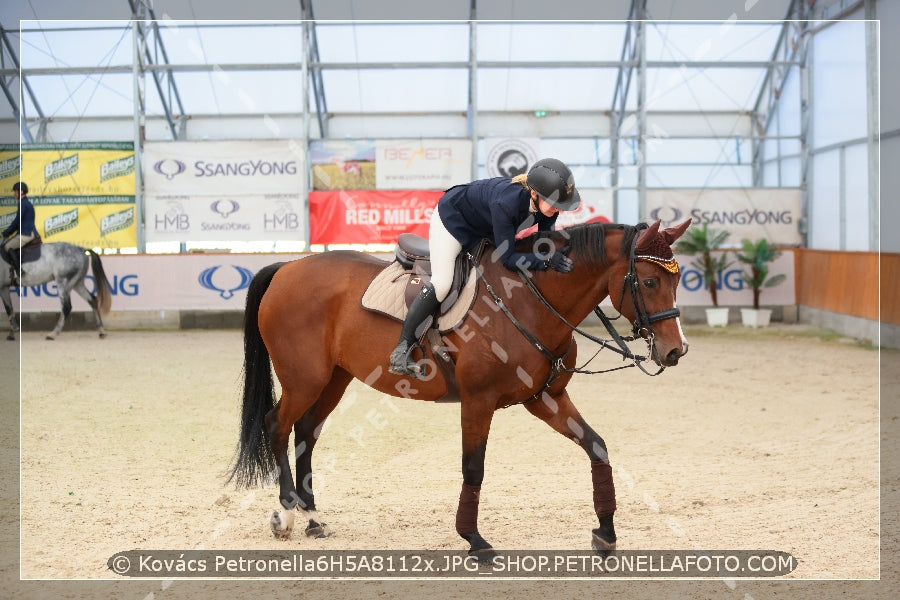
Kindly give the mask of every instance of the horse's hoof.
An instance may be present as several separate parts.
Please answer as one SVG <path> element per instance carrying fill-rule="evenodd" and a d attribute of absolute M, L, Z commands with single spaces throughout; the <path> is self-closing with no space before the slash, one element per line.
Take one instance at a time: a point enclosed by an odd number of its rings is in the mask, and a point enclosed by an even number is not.
<path fill-rule="evenodd" d="M 599 529 L 592 530 L 592 543 L 591 541 L 592 548 L 599 556 L 608 556 L 614 553 L 616 546 L 616 542 L 614 541 L 610 542 L 602 538 L 599 534 Z"/>
<path fill-rule="evenodd" d="M 11 333 L 5 338 L 10 341 L 15 341 L 15 336 Z"/>
<path fill-rule="evenodd" d="M 107 337 L 107 334 L 104 332 L 99 334 L 99 338 L 103 339 Z"/>
<path fill-rule="evenodd" d="M 471 548 L 468 552 L 468 556 L 475 557 L 478 563 L 483 565 L 491 563 L 498 555 L 492 547 L 485 548 Z"/>
<path fill-rule="evenodd" d="M 491 562 L 497 555 L 492 546 L 478 532 L 474 532 L 460 535 L 471 544 L 467 554 L 476 558 L 480 564 L 485 564 Z"/>
<path fill-rule="evenodd" d="M 53 341 L 55 340 L 54 336 L 48 335 L 45 338 L 46 340 Z"/>
<path fill-rule="evenodd" d="M 276 539 L 286 540 L 290 538 L 294 524 L 294 513 L 290 510 L 276 510 L 271 514 L 270 523 L 273 534 Z"/>
<path fill-rule="evenodd" d="M 308 526 L 305 531 L 305 536 L 313 538 L 324 538 L 329 537 L 332 533 L 331 529 L 324 523 L 318 523 L 310 519 Z"/>

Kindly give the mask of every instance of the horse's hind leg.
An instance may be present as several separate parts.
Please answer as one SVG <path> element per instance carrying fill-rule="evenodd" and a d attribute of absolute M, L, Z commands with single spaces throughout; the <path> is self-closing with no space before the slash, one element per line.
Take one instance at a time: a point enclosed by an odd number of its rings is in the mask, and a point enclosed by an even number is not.
<path fill-rule="evenodd" d="M 283 383 L 281 399 L 265 417 L 271 446 L 275 458 L 279 487 L 279 500 L 282 508 L 273 512 L 270 522 L 275 537 L 283 539 L 290 537 L 294 523 L 294 509 L 304 510 L 309 523 L 308 528 L 314 528 L 318 522 L 315 514 L 311 485 L 311 455 L 316 429 L 333 409 L 351 378 L 341 371 L 342 375 L 336 376 L 322 387 L 317 397 L 309 400 L 309 383 L 299 386 Z M 288 442 L 292 428 L 298 423 L 302 435 L 309 447 L 298 456 L 298 469 L 305 469 L 303 473 L 297 472 L 299 486 L 294 485 L 288 454 Z M 303 496 L 297 493 L 298 488 L 303 491 Z M 310 487 L 308 492 L 304 487 Z"/>
<path fill-rule="evenodd" d="M 615 492 L 610 463 L 605 442 L 584 420 L 572 403 L 567 392 L 563 391 L 552 397 L 546 392 L 540 400 L 534 400 L 524 405 L 529 411 L 566 437 L 576 442 L 587 454 L 590 459 L 593 488 L 593 499 L 594 509 L 599 521 L 599 527 L 592 530 L 592 546 L 598 553 L 607 554 L 615 549 L 616 537 L 613 521 L 613 517 L 616 507 Z"/>
<path fill-rule="evenodd" d="M 336 368 L 332 378 L 316 402 L 294 426 L 294 436 L 296 463 L 296 486 L 299 498 L 299 508 L 304 509 L 307 522 L 305 533 L 310 537 L 325 537 L 330 534 L 326 524 L 320 521 L 315 505 L 311 460 L 313 450 L 326 419 L 337 405 L 353 377 L 344 370 Z"/>
<path fill-rule="evenodd" d="M 46 340 L 54 340 L 61 332 L 70 313 L 72 308 L 69 288 L 64 288 L 58 281 L 59 295 L 61 306 L 61 311 L 59 315 L 58 321 L 56 326 L 51 333 L 46 336 Z"/>
<path fill-rule="evenodd" d="M 85 286 L 83 280 L 73 287 L 73 290 L 77 293 L 88 303 L 92 310 L 97 323 L 99 338 L 105 338 L 106 336 L 99 307 L 99 303 L 97 297 L 89 292 Z"/>

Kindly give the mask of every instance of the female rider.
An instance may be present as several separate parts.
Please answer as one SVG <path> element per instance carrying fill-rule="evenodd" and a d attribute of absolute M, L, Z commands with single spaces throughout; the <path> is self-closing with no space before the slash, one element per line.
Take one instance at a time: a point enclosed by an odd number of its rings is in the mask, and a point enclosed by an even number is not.
<path fill-rule="evenodd" d="M 503 265 L 511 270 L 545 270 L 549 268 L 567 274 L 573 267 L 572 260 L 561 251 L 545 255 L 516 252 L 515 237 L 518 232 L 537 223 L 538 231 L 552 231 L 559 212 L 577 209 L 580 203 L 580 195 L 575 188 L 573 174 L 563 162 L 550 157 L 536 161 L 527 173 L 510 178 L 501 177 L 479 180 L 450 188 L 441 197 L 430 221 L 429 240 L 432 277 L 410 306 L 397 346 L 390 356 L 390 373 L 422 378 L 421 367 L 409 357 L 426 328 L 431 325 L 433 315 L 450 290 L 456 258 L 461 252 L 471 250 L 485 238 L 492 240 Z"/>

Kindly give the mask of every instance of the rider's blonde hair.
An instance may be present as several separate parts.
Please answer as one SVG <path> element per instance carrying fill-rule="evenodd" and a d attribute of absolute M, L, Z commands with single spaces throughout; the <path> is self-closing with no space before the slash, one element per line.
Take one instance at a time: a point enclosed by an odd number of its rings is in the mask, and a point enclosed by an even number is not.
<path fill-rule="evenodd" d="M 513 177 L 511 181 L 514 183 L 518 183 L 525 187 L 529 187 L 527 183 L 527 173 L 523 173 L 517 175 Z"/>

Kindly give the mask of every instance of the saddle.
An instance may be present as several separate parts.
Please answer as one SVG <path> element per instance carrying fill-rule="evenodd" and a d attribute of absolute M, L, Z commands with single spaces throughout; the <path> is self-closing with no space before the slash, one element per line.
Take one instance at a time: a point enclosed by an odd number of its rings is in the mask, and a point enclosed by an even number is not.
<path fill-rule="evenodd" d="M 372 281 L 362 296 L 361 304 L 364 309 L 384 315 L 400 322 L 404 321 L 409 307 L 424 285 L 431 280 L 430 254 L 427 240 L 417 235 L 404 233 L 399 236 L 393 259 Z M 462 252 L 456 259 L 453 281 L 450 292 L 439 308 L 436 326 L 440 333 L 446 333 L 460 327 L 475 299 L 476 278 L 472 276 L 487 242 L 483 240 L 473 253 Z"/>
<path fill-rule="evenodd" d="M 19 259 L 20 268 L 27 263 L 36 261 L 41 258 L 42 243 L 42 239 L 38 233 L 35 237 L 18 250 L 20 254 Z M 16 281 L 15 267 L 9 252 L 4 245 L 0 244 L 0 258 L 9 266 L 10 274 L 10 281 Z"/>
<path fill-rule="evenodd" d="M 393 260 L 376 275 L 363 294 L 361 304 L 364 309 L 384 315 L 400 322 L 404 321 L 410 305 L 422 288 L 431 278 L 430 254 L 427 240 L 415 234 L 400 234 Z M 488 240 L 483 240 L 473 253 L 465 252 L 458 256 L 455 264 L 453 281 L 450 292 L 439 308 L 433 326 L 428 328 L 419 341 L 427 338 L 434 358 L 447 386 L 447 391 L 439 402 L 459 402 L 459 385 L 455 375 L 455 364 L 442 337 L 445 333 L 461 327 L 476 299 L 477 279 L 474 274 Z"/>

